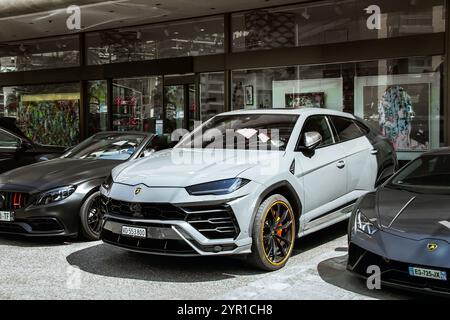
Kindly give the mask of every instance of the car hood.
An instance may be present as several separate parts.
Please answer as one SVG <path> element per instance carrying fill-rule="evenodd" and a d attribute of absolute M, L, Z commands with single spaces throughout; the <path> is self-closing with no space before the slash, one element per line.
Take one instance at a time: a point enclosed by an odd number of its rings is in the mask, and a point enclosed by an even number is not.
<path fill-rule="evenodd" d="M 56 159 L 34 164 L 16 169 L 0 175 L 0 189 L 14 188 L 14 190 L 41 191 L 68 185 L 76 185 L 82 182 L 94 179 L 108 176 L 112 169 L 124 161 L 98 160 L 62 159 Z"/>
<path fill-rule="evenodd" d="M 450 242 L 450 195 L 442 195 L 420 194 L 403 190 L 390 189 L 385 187 L 380 189 L 377 193 L 377 209 L 379 217 L 380 227 L 385 231 L 399 236 L 415 240 L 432 239 L 441 239 Z"/>
<path fill-rule="evenodd" d="M 245 171 L 261 164 L 269 162 L 282 156 L 283 152 L 264 151 L 230 150 L 175 149 L 158 152 L 150 157 L 130 162 L 114 169 L 113 174 L 113 182 L 131 185 L 143 184 L 149 187 L 185 187 L 206 182 L 237 177 Z"/>

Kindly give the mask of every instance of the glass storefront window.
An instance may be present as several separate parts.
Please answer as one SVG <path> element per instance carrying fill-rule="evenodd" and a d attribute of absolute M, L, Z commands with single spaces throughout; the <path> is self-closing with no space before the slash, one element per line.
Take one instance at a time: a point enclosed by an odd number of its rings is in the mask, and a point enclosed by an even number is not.
<path fill-rule="evenodd" d="M 5 72 L 24 71 L 68 67 L 79 66 L 79 55 L 78 36 L 67 36 L 62 37 L 6 43 L 0 43 L 0 72 Z"/>
<path fill-rule="evenodd" d="M 223 16 L 212 16 L 212 17 L 159 24 L 128 28 L 95 32 L 86 34 L 87 56 L 88 65 L 106 64 L 121 62 L 139 61 L 187 56 L 196 56 L 221 53 L 224 53 L 224 25 Z"/>
<path fill-rule="evenodd" d="M 260 9 L 232 15 L 233 51 L 243 51 L 295 47 L 362 40 L 388 38 L 429 33 L 445 32 L 445 0 L 439 0 L 376 0 L 340 0 L 336 1 L 320 1 L 299 5 L 265 9 Z M 370 20 L 368 25 L 368 18 L 372 15 L 365 10 L 372 5 L 377 5 L 380 9 L 379 29 L 373 28 Z"/>
<path fill-rule="evenodd" d="M 443 59 L 440 55 L 431 57 L 416 57 L 351 63 L 307 66 L 294 66 L 279 68 L 236 70 L 232 72 L 232 109 L 281 108 L 304 108 L 308 107 L 327 108 L 352 113 L 364 119 L 380 129 L 383 134 L 391 140 L 398 152 L 399 160 L 409 160 L 415 157 L 417 153 L 440 147 L 443 141 L 442 80 Z"/>
<path fill-rule="evenodd" d="M 165 111 L 164 128 L 163 133 L 171 133 L 177 129 L 185 128 L 185 108 L 186 104 L 185 85 L 170 85 L 168 86 L 164 86 L 164 107 Z"/>
<path fill-rule="evenodd" d="M 63 84 L 9 87 L 3 87 L 4 105 L 3 116 L 16 118 L 16 123 L 23 133 L 34 142 L 46 145 L 67 146 L 72 146 L 78 143 L 80 138 L 80 126 L 79 122 L 80 102 L 80 87 L 78 83 L 75 84 Z"/>
<path fill-rule="evenodd" d="M 88 101 L 88 135 L 90 136 L 94 134 L 99 132 L 108 130 L 108 123 L 109 119 L 108 116 L 107 93 L 107 81 L 103 80 L 96 81 L 87 81 Z"/>
<path fill-rule="evenodd" d="M 146 77 L 140 78 L 117 79 L 113 81 L 113 99 L 112 103 L 113 113 L 113 130 L 118 131 L 141 131 L 161 133 L 159 119 L 162 119 L 163 113 L 163 96 L 162 77 Z"/>
<path fill-rule="evenodd" d="M 200 120 L 205 121 L 216 115 L 225 111 L 225 87 L 224 72 L 215 72 L 213 73 L 204 73 L 200 74 Z"/>

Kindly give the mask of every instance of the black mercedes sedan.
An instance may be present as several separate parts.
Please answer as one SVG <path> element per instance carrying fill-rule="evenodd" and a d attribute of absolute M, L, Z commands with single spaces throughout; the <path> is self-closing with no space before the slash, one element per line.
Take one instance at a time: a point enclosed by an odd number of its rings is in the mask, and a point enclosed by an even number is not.
<path fill-rule="evenodd" d="M 13 118 L 2 117 L 0 120 L 0 173 L 2 173 L 16 168 L 34 163 L 51 159 L 61 156 L 66 149 L 66 147 L 48 146 L 37 144 L 28 139 L 16 125 Z"/>
<path fill-rule="evenodd" d="M 0 175 L 0 234 L 16 234 L 28 236 L 54 236 L 75 237 L 80 235 L 89 240 L 94 240 L 98 239 L 101 226 L 101 207 L 99 189 L 101 185 L 110 174 L 112 168 L 125 161 L 129 161 L 143 157 L 163 147 L 162 139 L 150 133 L 133 133 L 104 132 L 95 135 L 70 150 L 59 158 L 19 168 Z"/>
<path fill-rule="evenodd" d="M 349 253 L 347 269 L 363 277 L 371 276 L 375 266 L 379 268 L 381 284 L 413 290 L 417 290 L 446 295 L 450 295 L 450 148 L 444 148 L 424 154 L 404 167 L 375 192 L 367 194 L 358 201 L 351 216 L 349 227 Z"/>

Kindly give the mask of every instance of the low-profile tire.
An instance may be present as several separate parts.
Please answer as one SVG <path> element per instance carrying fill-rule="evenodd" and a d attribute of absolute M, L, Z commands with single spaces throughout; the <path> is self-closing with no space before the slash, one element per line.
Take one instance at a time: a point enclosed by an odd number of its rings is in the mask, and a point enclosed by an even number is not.
<path fill-rule="evenodd" d="M 101 195 L 99 191 L 97 191 L 88 196 L 85 200 L 80 210 L 80 232 L 82 237 L 87 240 L 94 241 L 99 239 L 101 227 L 102 219 L 100 196 Z"/>
<path fill-rule="evenodd" d="M 247 258 L 248 263 L 257 268 L 266 271 L 275 271 L 284 267 L 291 255 L 293 250 L 295 240 L 296 220 L 292 207 L 287 199 L 278 193 L 269 197 L 260 204 L 253 223 L 251 254 Z"/>

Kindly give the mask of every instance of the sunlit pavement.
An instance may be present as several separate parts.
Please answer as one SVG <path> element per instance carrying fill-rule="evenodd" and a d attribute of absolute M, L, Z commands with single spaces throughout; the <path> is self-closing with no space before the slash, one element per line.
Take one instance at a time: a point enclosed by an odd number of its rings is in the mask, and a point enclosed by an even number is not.
<path fill-rule="evenodd" d="M 86 242 L 65 243 L 53 240 L 41 240 L 0 237 L 0 299 L 265 299 L 403 299 L 423 297 L 418 295 L 386 288 L 380 291 L 368 290 L 364 281 L 353 277 L 345 271 L 346 249 L 346 224 L 344 223 L 299 240 L 296 245 L 294 255 L 284 269 L 271 273 L 264 273 L 250 268 L 241 260 L 221 257 L 209 258 L 180 258 L 143 255 L 128 252 L 97 242 Z"/>

